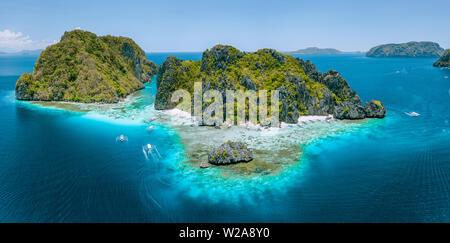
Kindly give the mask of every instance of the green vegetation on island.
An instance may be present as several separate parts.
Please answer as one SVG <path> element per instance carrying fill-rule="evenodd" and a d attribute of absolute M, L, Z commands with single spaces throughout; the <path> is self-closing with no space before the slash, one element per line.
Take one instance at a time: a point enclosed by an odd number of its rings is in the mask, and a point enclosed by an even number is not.
<path fill-rule="evenodd" d="M 325 73 L 319 72 L 311 62 L 280 53 L 271 49 L 262 49 L 252 53 L 244 53 L 231 46 L 217 45 L 204 52 L 200 61 L 184 61 L 172 56 L 166 59 L 159 69 L 157 79 L 157 94 L 154 107 L 161 110 L 174 108 L 177 104 L 170 101 L 172 93 L 179 89 L 184 89 L 193 94 L 194 82 L 202 82 L 203 92 L 212 89 L 218 90 L 226 101 L 225 90 L 278 90 L 280 105 L 280 121 L 296 124 L 300 115 L 325 115 L 332 114 L 339 119 L 362 119 L 368 117 L 383 117 L 386 111 L 380 102 L 371 102 L 367 109 L 361 105 L 361 99 L 338 72 L 331 70 Z"/>
<path fill-rule="evenodd" d="M 422 41 L 424 42 L 412 42 L 397 44 L 386 44 L 377 46 L 370 49 L 366 54 L 366 56 L 371 57 L 440 57 L 444 53 L 444 49 L 440 47 L 438 43 L 430 42 Z"/>
<path fill-rule="evenodd" d="M 336 49 L 330 48 L 326 48 L 308 47 L 310 48 L 300 49 L 295 51 L 289 52 L 287 53 L 290 54 L 331 54 L 342 54 L 342 52 Z"/>
<path fill-rule="evenodd" d="M 46 48 L 40 55 L 34 67 L 33 73 L 24 73 L 16 83 L 16 97 L 21 100 L 44 101 L 66 101 L 90 103 L 96 102 L 111 103 L 117 102 L 122 98 L 135 91 L 144 88 L 144 83 L 149 82 L 156 73 L 157 65 L 146 59 L 145 53 L 131 38 L 108 36 L 98 36 L 90 32 L 79 30 L 64 33 L 59 42 Z"/>
<path fill-rule="evenodd" d="M 447 49 L 446 51 L 439 60 L 434 63 L 433 66 L 438 67 L 450 67 L 450 49 Z"/>

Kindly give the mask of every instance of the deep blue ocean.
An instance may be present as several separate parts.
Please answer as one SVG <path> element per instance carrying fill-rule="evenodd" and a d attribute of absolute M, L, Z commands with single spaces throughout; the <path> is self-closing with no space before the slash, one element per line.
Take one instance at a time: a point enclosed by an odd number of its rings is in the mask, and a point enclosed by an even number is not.
<path fill-rule="evenodd" d="M 175 165 L 183 160 L 184 145 L 171 127 L 160 125 L 151 133 L 146 133 L 144 124 L 126 123 L 122 124 L 94 118 L 81 113 L 43 108 L 14 100 L 15 82 L 23 72 L 32 72 L 37 56 L 0 56 L 0 222 L 450 222 L 450 78 L 450 70 L 433 67 L 434 58 L 368 58 L 359 54 L 339 55 L 299 55 L 305 59 L 310 59 L 321 71 L 338 70 L 365 102 L 371 99 L 381 100 L 388 110 L 387 116 L 374 128 L 320 139 L 303 147 L 304 155 L 296 168 L 297 172 L 275 190 L 263 183 L 257 194 L 252 191 L 231 201 L 223 195 L 223 188 L 202 188 L 181 176 Z M 170 55 L 185 59 L 199 60 L 202 53 L 152 53 L 147 57 L 159 65 Z M 157 144 L 162 157 L 161 163 L 149 163 L 142 155 L 142 144 Z M 155 81 L 141 92 L 140 104 L 152 105 L 155 93 Z M 126 143 L 117 143 L 115 137 L 125 133 L 130 140 Z M 420 117 L 411 117 L 404 113 L 413 111 L 419 113 Z M 226 193 L 233 195 L 233 188 L 227 188 Z"/>

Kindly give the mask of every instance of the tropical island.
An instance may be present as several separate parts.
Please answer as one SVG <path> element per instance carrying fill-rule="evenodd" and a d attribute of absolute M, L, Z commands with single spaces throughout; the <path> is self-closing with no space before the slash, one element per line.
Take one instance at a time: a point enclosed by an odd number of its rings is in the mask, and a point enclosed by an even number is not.
<path fill-rule="evenodd" d="M 450 49 L 447 49 L 446 51 L 439 60 L 434 63 L 433 66 L 438 67 L 450 67 Z"/>
<path fill-rule="evenodd" d="M 217 45 L 205 51 L 200 61 L 182 60 L 172 56 L 168 57 L 160 67 L 146 59 L 144 51 L 132 40 L 126 37 L 98 36 L 87 31 L 75 30 L 64 34 L 59 42 L 44 50 L 35 65 L 33 73 L 24 73 L 16 83 L 16 99 L 31 101 L 65 101 L 80 103 L 95 103 L 94 112 L 118 102 L 135 91 L 144 88 L 144 83 L 149 82 L 156 75 L 156 96 L 154 106 L 156 110 L 150 119 L 142 122 L 151 123 L 156 119 L 161 123 L 168 124 L 177 131 L 183 144 L 190 145 L 185 147 L 186 164 L 202 168 L 225 166 L 219 169 L 219 173 L 240 175 L 271 174 L 281 172 L 285 166 L 292 164 L 300 158 L 302 150 L 298 145 L 319 137 L 339 133 L 352 127 L 363 126 L 364 122 L 340 122 L 331 118 L 342 120 L 354 120 L 368 118 L 384 118 L 386 110 L 380 101 L 372 100 L 362 105 L 362 100 L 337 71 L 331 70 L 324 73 L 320 72 L 313 63 L 269 49 L 263 49 L 250 53 L 241 51 L 231 46 Z M 270 91 L 279 90 L 279 120 L 283 123 L 278 127 L 262 126 L 253 123 L 251 128 L 239 126 L 228 127 L 196 126 L 205 124 L 192 122 L 192 116 L 180 124 L 171 122 L 180 114 L 175 109 L 181 101 L 173 102 L 171 98 L 175 90 L 184 89 L 193 94 L 195 82 L 201 82 L 202 91 L 217 90 L 226 101 L 225 90 L 265 90 Z M 116 108 L 105 110 L 110 118 L 125 102 L 120 102 Z M 308 126 L 310 121 L 326 121 L 316 126 Z M 283 129 L 287 124 L 293 125 L 292 129 Z M 198 139 L 200 135 L 209 139 Z M 109 103 L 102 105 L 95 105 L 98 103 Z M 276 149 L 271 148 L 276 143 Z M 122 115 L 134 117 L 130 114 Z M 207 109 L 206 104 L 202 109 Z"/>
<path fill-rule="evenodd" d="M 310 48 L 300 49 L 295 51 L 289 52 L 287 53 L 290 54 L 314 54 L 312 55 L 321 54 L 342 54 L 342 52 L 336 49 L 332 48 L 326 48 L 308 47 Z"/>
<path fill-rule="evenodd" d="M 444 54 L 444 49 L 437 43 L 425 41 L 420 42 L 416 42 L 412 41 L 412 42 L 397 44 L 385 44 L 374 47 L 369 50 L 366 54 L 367 57 L 439 57 Z"/>
<path fill-rule="evenodd" d="M 19 100 L 42 101 L 64 101 L 90 103 L 96 102 L 103 103 L 115 103 L 134 91 L 145 88 L 144 83 L 151 81 L 157 70 L 157 65 L 146 59 L 145 53 L 131 38 L 108 36 L 98 36 L 88 31 L 75 30 L 64 33 L 59 42 L 46 48 L 40 55 L 34 67 L 33 73 L 24 73 L 16 83 L 16 96 Z"/>
<path fill-rule="evenodd" d="M 192 95 L 195 82 L 202 82 L 203 90 L 215 89 L 219 91 L 226 101 L 225 90 L 278 90 L 280 101 L 280 121 L 288 123 L 297 123 L 300 116 L 311 115 L 332 115 L 338 119 L 349 119 L 380 118 L 384 117 L 386 111 L 381 102 L 374 100 L 366 103 L 363 108 L 361 99 L 337 71 L 331 70 L 322 74 L 311 62 L 280 53 L 272 49 L 261 49 L 253 53 L 244 53 L 231 46 L 217 45 L 204 52 L 200 61 L 183 61 L 175 57 L 171 56 L 160 66 L 157 77 L 157 93 L 154 107 L 159 110 L 174 109 L 179 104 L 171 102 L 171 94 L 178 89 L 188 90 Z"/>
<path fill-rule="evenodd" d="M 158 69 L 156 64 L 146 59 L 145 53 L 132 39 L 124 37 L 99 36 L 87 31 L 75 30 L 64 33 L 59 42 L 46 48 L 41 54 L 35 65 L 33 73 L 24 73 L 16 83 L 16 96 L 19 100 L 42 101 L 64 101 L 88 103 L 115 103 L 137 90 L 144 88 L 144 83 L 149 82 L 158 71 L 155 108 L 159 110 L 173 109 L 177 104 L 170 103 L 171 94 L 176 90 L 183 89 L 193 92 L 194 82 L 202 82 L 203 90 L 217 89 L 225 96 L 225 90 L 279 90 L 280 100 L 280 121 L 288 123 L 296 123 L 301 115 L 332 115 L 338 119 L 383 118 L 386 111 L 381 102 L 372 100 L 363 107 L 360 98 L 339 73 L 333 70 L 323 73 L 319 72 L 311 62 L 280 53 L 272 49 L 262 49 L 252 53 L 242 52 L 232 46 L 218 45 L 204 52 L 200 61 L 183 61 L 171 55 Z"/>

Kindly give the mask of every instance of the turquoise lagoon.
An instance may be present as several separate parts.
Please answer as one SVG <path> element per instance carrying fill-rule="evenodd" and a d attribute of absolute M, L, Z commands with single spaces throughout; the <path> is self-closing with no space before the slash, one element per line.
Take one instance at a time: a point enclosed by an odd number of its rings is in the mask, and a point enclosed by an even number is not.
<path fill-rule="evenodd" d="M 198 128 L 172 121 L 152 108 L 156 90 L 155 81 L 119 105 L 99 106 L 65 104 L 56 108 L 16 101 L 14 97 L 14 84 L 22 72 L 31 72 L 38 56 L 0 56 L 0 137 L 0 221 L 5 222 L 438 222 L 450 222 L 450 87 L 450 70 L 431 67 L 435 59 L 423 58 L 370 58 L 357 54 L 298 56 L 310 60 L 322 71 L 337 69 L 364 100 L 377 99 L 382 101 L 388 110 L 386 118 L 355 123 L 339 122 L 316 122 L 301 127 L 285 128 L 274 135 L 251 131 Z M 207 152 L 200 146 L 213 144 L 229 137 L 246 141 L 254 148 L 266 151 L 284 151 L 284 156 L 267 155 L 266 159 L 283 169 L 276 171 L 260 171 L 246 175 L 231 172 L 221 168 L 198 169 L 190 160 L 198 154 Z M 160 65 L 169 54 L 184 59 L 200 60 L 202 53 L 150 53 L 147 58 Z M 148 143 L 157 145 L 162 157 L 160 161 L 147 160 L 142 152 L 142 146 Z M 115 142 L 120 133 L 126 135 L 130 141 L 123 143 Z M 420 113 L 420 117 L 410 117 L 404 113 L 413 111 Z M 151 132 L 145 129 L 150 125 L 155 126 Z M 113 119 L 116 114 L 121 114 L 121 119 Z"/>

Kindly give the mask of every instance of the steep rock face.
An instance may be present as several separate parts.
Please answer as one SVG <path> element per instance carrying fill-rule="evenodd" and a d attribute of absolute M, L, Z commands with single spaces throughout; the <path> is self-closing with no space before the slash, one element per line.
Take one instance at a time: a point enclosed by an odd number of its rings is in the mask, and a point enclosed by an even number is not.
<path fill-rule="evenodd" d="M 210 73 L 220 70 L 225 70 L 229 64 L 231 65 L 244 55 L 234 48 L 230 48 L 227 46 L 220 45 L 215 47 L 210 50 L 205 51 L 202 55 L 201 67 L 201 71 L 205 72 Z"/>
<path fill-rule="evenodd" d="M 440 47 L 438 43 L 431 42 L 427 42 L 423 41 L 424 42 L 412 42 L 397 44 L 386 44 L 377 46 L 370 49 L 366 54 L 366 56 L 371 57 L 440 57 L 444 53 L 444 49 Z"/>
<path fill-rule="evenodd" d="M 208 155 L 208 162 L 215 165 L 225 165 L 243 162 L 250 162 L 253 158 L 253 154 L 251 150 L 247 148 L 246 144 L 239 142 L 234 142 L 228 141 L 217 148 L 212 150 Z"/>
<path fill-rule="evenodd" d="M 126 37 L 98 36 L 90 32 L 79 30 L 75 30 L 66 33 L 62 36 L 60 42 L 50 46 L 42 52 L 35 65 L 33 73 L 24 73 L 16 83 L 16 97 L 21 100 L 62 101 L 85 102 L 85 103 L 98 102 L 112 103 L 139 89 L 144 88 L 144 83 L 149 82 L 156 73 L 157 67 L 153 62 L 147 60 L 144 51 L 132 40 Z"/>
<path fill-rule="evenodd" d="M 326 48 L 308 47 L 310 48 L 301 49 L 294 51 L 288 53 L 291 54 L 321 54 L 319 55 L 328 54 L 342 54 L 342 52 L 336 49 L 332 48 Z"/>
<path fill-rule="evenodd" d="M 433 64 L 433 66 L 438 67 L 450 67 L 450 49 L 448 49 L 444 54 L 440 59 Z"/>
<path fill-rule="evenodd" d="M 226 101 L 225 90 L 279 90 L 280 122 L 296 123 L 300 115 L 325 115 L 332 114 L 339 119 L 360 119 L 365 118 L 365 112 L 361 104 L 361 99 L 338 72 L 331 70 L 322 74 L 311 62 L 285 55 L 271 49 L 262 49 L 252 53 L 244 53 L 231 46 L 217 45 L 203 53 L 202 61 L 183 61 L 175 57 L 169 57 L 159 69 L 157 80 L 157 95 L 155 103 L 155 109 L 171 109 L 177 105 L 170 103 L 171 94 L 178 89 L 184 89 L 192 93 L 194 82 L 202 82 L 202 88 L 203 92 L 210 89 L 218 90 L 222 95 L 224 101 Z"/>

